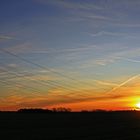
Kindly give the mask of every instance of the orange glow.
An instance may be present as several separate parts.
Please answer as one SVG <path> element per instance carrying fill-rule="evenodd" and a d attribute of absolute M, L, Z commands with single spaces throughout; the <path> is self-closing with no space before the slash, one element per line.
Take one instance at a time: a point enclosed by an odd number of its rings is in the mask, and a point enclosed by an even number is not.
<path fill-rule="evenodd" d="M 49 107 L 47 106 L 46 108 L 51 108 L 49 109 L 53 108 L 62 107 L 70 108 L 74 111 L 77 111 L 86 110 L 90 111 L 98 109 L 106 110 L 110 111 L 108 110 L 131 110 L 132 108 L 132 106 L 129 106 L 129 101 L 122 101 L 108 100 L 104 101 L 106 100 L 102 101 L 104 100 L 100 101 L 87 101 L 76 103 L 72 103 L 62 104 L 50 106 Z"/>
<path fill-rule="evenodd" d="M 43 93 L 39 93 L 41 94 L 37 96 L 31 96 L 13 95 L 11 96 L 6 98 L 5 101 L 1 102 L 0 109 L 1 110 L 16 110 L 22 108 L 30 107 L 35 108 L 46 108 L 50 109 L 52 108 L 63 107 L 70 108 L 74 111 L 87 110 L 94 110 L 98 109 L 109 110 L 140 110 L 140 105 L 139 86 L 135 85 L 136 86 L 126 87 L 122 87 L 119 89 L 111 93 L 107 93 L 103 95 L 105 93 L 97 93 L 96 90 L 89 90 L 87 94 L 78 93 L 74 94 L 70 94 L 66 93 L 67 92 L 62 89 L 57 89 L 50 91 L 51 92 L 43 96 Z"/>

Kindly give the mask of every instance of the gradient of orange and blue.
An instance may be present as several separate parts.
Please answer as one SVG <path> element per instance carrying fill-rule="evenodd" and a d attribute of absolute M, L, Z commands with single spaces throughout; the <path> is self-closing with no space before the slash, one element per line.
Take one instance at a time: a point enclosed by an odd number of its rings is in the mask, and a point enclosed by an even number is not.
<path fill-rule="evenodd" d="M 86 110 L 99 109 L 115 110 L 118 109 L 133 109 L 138 102 L 140 102 L 140 14 L 140 0 L 1 0 L 0 3 L 0 83 L 0 110 L 15 110 L 26 107 L 50 108 L 55 107 L 68 107 L 74 110 L 79 110 L 88 109 Z"/>

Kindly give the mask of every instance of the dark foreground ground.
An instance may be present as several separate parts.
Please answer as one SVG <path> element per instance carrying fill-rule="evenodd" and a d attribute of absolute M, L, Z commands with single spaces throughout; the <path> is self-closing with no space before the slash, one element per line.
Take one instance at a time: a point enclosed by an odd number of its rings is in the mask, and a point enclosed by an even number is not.
<path fill-rule="evenodd" d="M 57 140 L 111 140 L 140 140 L 140 112 L 115 112 L 103 113 L 97 112 L 99 113 L 41 113 L 0 113 L 0 139 L 3 140 Z"/>

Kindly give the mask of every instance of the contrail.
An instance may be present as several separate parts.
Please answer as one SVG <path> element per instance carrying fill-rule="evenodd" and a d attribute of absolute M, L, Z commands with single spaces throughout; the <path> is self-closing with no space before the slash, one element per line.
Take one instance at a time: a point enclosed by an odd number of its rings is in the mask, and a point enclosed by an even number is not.
<path fill-rule="evenodd" d="M 120 88 L 125 85 L 131 81 L 132 81 L 140 76 L 140 74 L 136 74 L 138 75 L 135 75 L 123 82 L 117 86 L 112 89 L 112 90 L 108 92 L 106 93 L 111 93 L 116 90 Z"/>
<path fill-rule="evenodd" d="M 41 69 L 49 71 L 47 72 L 55 73 L 53 74 L 66 78 L 64 79 L 68 79 L 77 83 L 78 84 L 84 85 L 82 84 L 86 85 L 85 84 L 87 85 L 87 83 L 85 82 L 72 77 L 59 72 L 58 72 L 55 70 L 47 67 L 34 62 L 27 59 L 19 56 L 5 49 L 0 48 L 0 52 L 1 51 L 12 56 L 16 57 L 16 58 L 21 60 L 25 62 L 33 65 L 40 68 Z M 93 84 L 88 83 L 88 85 L 93 86 Z M 69 85 L 68 85 L 69 87 L 71 86 Z"/>

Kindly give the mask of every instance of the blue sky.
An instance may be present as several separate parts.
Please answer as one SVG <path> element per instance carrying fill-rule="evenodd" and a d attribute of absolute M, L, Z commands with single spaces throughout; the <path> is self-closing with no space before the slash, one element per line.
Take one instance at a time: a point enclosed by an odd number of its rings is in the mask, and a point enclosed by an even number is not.
<path fill-rule="evenodd" d="M 139 82 L 140 66 L 140 38 L 140 20 L 139 16 L 140 10 L 139 8 L 140 4 L 140 0 L 67 0 L 16 0 L 12 1 L 8 0 L 1 0 L 0 5 L 0 16 L 1 20 L 0 25 L 0 65 L 1 77 L 0 75 L 1 98 L 5 101 L 1 104 L 1 108 L 6 107 L 12 108 L 25 107 L 29 104 L 36 107 L 37 106 L 33 103 L 34 99 L 42 107 L 64 103 L 79 102 L 86 101 L 87 97 L 81 97 L 85 94 L 82 88 L 85 88 L 88 92 L 88 98 L 93 98 L 98 95 L 103 100 L 102 96 L 106 98 L 106 93 L 116 88 L 120 90 L 118 94 L 125 95 L 121 91 L 124 85 L 125 89 L 132 81 L 132 87 L 137 84 Z M 32 96 L 34 92 L 32 88 L 41 96 L 44 96 L 40 99 L 36 95 Z M 80 89 L 83 93 L 82 95 L 79 93 Z M 48 86 L 42 85 L 50 83 Z M 23 102 L 24 97 L 27 102 Z M 42 106 L 42 102 L 47 104 Z M 78 92 L 74 90 L 78 88 Z M 59 90 L 58 94 L 55 90 Z M 8 102 L 8 107 L 6 106 Z"/>

